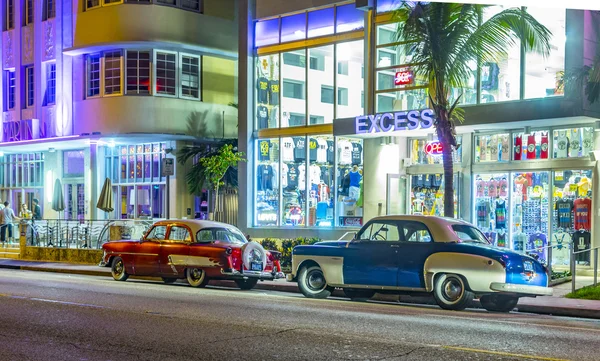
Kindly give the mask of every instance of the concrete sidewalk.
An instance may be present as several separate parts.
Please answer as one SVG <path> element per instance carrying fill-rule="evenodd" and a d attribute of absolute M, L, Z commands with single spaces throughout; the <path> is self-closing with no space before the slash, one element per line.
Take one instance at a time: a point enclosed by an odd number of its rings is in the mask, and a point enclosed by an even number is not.
<path fill-rule="evenodd" d="M 571 283 L 569 282 L 554 287 L 554 297 L 521 298 L 516 308 L 520 312 L 525 312 L 563 316 L 600 319 L 600 301 L 580 300 L 563 298 L 571 290 Z M 110 268 L 88 265 L 65 263 L 60 263 L 6 259 L 0 259 L 0 268 L 22 270 L 86 275 L 111 277 Z M 298 284 L 281 280 L 258 282 L 256 289 L 270 290 L 274 291 L 299 293 Z M 373 299 L 381 301 L 405 303 L 430 304 L 436 304 L 432 297 L 418 297 L 377 294 Z M 590 284 L 594 281 L 592 277 L 578 276 L 577 281 L 577 289 Z M 211 281 L 211 285 L 227 287 L 236 287 L 232 281 Z M 335 290 L 334 296 L 344 297 L 342 290 Z M 480 307 L 479 302 L 475 301 L 475 307 Z M 145 279 L 159 280 L 159 278 L 151 278 L 145 277 Z"/>

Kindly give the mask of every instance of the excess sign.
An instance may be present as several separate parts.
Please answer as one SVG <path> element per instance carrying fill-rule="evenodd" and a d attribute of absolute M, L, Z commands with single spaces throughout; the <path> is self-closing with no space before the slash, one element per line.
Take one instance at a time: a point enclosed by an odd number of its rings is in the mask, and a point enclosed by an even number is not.
<path fill-rule="evenodd" d="M 389 132 L 405 130 L 426 129 L 433 127 L 434 117 L 434 113 L 432 109 L 417 110 L 385 113 L 371 115 L 359 116 L 355 118 L 355 128 L 356 134 Z"/>

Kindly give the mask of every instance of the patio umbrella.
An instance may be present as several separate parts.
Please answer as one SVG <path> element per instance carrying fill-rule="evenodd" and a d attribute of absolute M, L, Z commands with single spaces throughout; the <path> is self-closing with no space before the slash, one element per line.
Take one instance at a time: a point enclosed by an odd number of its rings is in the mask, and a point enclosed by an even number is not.
<path fill-rule="evenodd" d="M 65 204 L 62 185 L 60 179 L 56 179 L 54 187 L 54 189 L 52 201 L 52 209 L 58 212 L 62 212 L 65 208 Z"/>
<path fill-rule="evenodd" d="M 97 208 L 104 211 L 108 213 L 114 211 L 113 204 L 113 196 L 112 183 L 110 179 L 106 178 L 101 191 L 97 204 Z"/>

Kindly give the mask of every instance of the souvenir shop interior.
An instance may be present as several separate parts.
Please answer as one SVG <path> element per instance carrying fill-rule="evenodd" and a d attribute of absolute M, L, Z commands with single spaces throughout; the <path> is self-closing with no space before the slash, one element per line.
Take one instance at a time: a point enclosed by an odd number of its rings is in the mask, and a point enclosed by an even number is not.
<path fill-rule="evenodd" d="M 362 226 L 362 208 L 363 204 L 362 179 L 363 166 L 362 159 L 362 140 L 337 138 L 330 136 L 298 136 L 257 140 L 256 199 L 255 226 L 306 226 L 311 227 Z"/>

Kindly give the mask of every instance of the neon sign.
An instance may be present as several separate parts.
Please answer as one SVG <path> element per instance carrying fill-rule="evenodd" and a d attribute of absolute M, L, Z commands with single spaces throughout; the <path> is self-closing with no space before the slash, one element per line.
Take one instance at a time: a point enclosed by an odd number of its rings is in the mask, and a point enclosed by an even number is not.
<path fill-rule="evenodd" d="M 422 110 L 415 110 L 390 113 L 383 113 L 371 115 L 359 116 L 355 118 L 355 134 L 388 132 L 404 130 L 427 129 L 433 127 L 434 113 L 432 109 L 424 109 Z"/>
<path fill-rule="evenodd" d="M 394 80 L 395 85 L 408 85 L 412 83 L 413 81 L 413 75 L 412 71 L 406 70 L 408 71 L 402 71 L 396 72 Z"/>
<path fill-rule="evenodd" d="M 428 142 L 425 146 L 425 152 L 428 156 L 429 155 L 435 156 L 442 155 L 443 147 L 442 143 L 438 141 L 434 141 L 432 142 Z"/>

